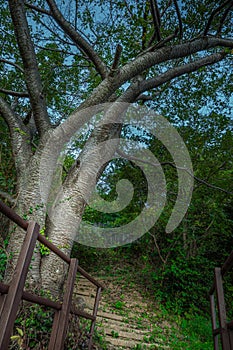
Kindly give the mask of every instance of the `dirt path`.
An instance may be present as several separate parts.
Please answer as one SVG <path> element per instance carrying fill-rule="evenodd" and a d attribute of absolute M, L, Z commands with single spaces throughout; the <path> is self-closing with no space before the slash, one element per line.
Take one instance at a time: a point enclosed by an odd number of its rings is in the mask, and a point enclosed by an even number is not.
<path fill-rule="evenodd" d="M 164 336 L 164 330 L 168 330 L 172 327 L 165 321 L 155 321 L 156 310 L 149 310 L 147 302 L 143 298 L 141 294 L 132 287 L 130 288 L 121 283 L 114 281 L 114 278 L 108 279 L 102 279 L 97 277 L 106 287 L 102 295 L 98 314 L 96 327 L 98 331 L 108 343 L 108 349 L 171 349 L 167 343 Z M 85 301 L 85 311 L 90 313 L 93 308 L 95 297 L 95 287 L 85 279 L 80 278 L 76 290 L 76 297 L 82 297 Z"/>

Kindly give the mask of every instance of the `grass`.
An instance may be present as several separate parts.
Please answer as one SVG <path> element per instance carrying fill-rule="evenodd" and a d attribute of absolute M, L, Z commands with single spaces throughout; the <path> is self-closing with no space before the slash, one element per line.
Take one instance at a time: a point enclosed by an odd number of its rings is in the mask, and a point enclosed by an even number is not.
<path fill-rule="evenodd" d="M 135 318 L 133 321 L 137 328 L 145 331 L 145 336 L 142 342 L 148 345 L 139 344 L 135 344 L 134 350 L 139 350 L 150 349 L 149 343 L 158 344 L 152 346 L 151 349 L 156 350 L 168 349 L 173 350 L 208 350 L 213 349 L 213 344 L 211 328 L 210 316 L 199 313 L 197 309 L 191 308 L 187 313 L 179 309 L 180 300 L 174 300 L 173 305 L 165 305 L 160 303 L 151 292 L 151 288 L 147 290 L 147 284 L 144 277 L 141 264 L 132 259 L 128 259 L 124 256 L 120 256 L 114 251 L 110 251 L 109 256 L 105 250 L 100 257 L 96 259 L 94 265 L 87 261 L 87 268 L 91 275 L 93 273 L 97 276 L 101 275 L 101 279 L 112 285 L 111 290 L 105 288 L 103 297 L 108 306 L 114 313 L 122 315 L 126 323 L 130 325 L 132 321 L 132 309 L 127 308 L 127 296 L 132 294 L 134 290 L 139 291 L 142 297 L 141 301 L 148 305 L 148 310 L 142 309 L 140 312 L 140 302 L 135 308 Z M 103 330 L 100 324 L 96 336 L 96 344 L 98 344 L 98 334 L 100 334 L 100 343 L 98 349 L 109 349 L 105 341 Z M 81 262 L 85 264 L 85 257 L 80 257 Z M 120 335 L 116 332 L 113 336 L 117 337 Z M 94 267 L 93 271 L 90 271 L 90 266 Z"/>

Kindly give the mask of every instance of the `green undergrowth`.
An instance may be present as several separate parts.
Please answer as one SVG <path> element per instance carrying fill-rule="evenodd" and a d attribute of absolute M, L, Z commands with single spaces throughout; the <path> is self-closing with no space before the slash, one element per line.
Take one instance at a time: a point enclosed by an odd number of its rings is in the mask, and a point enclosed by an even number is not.
<path fill-rule="evenodd" d="M 209 313 L 207 297 L 209 286 L 207 282 L 202 287 L 199 293 L 203 293 L 199 307 L 197 305 L 198 296 L 194 295 L 195 304 L 188 304 L 189 297 L 191 301 L 193 291 L 191 287 L 195 282 L 195 274 L 192 282 L 191 267 L 185 265 L 189 273 L 186 277 L 191 279 L 187 285 L 187 290 L 185 284 L 185 273 L 181 272 L 180 280 L 184 285 L 185 292 L 181 293 L 168 293 L 166 298 L 163 289 L 163 284 L 158 282 L 159 278 L 155 281 L 149 279 L 152 269 L 147 260 L 142 256 L 133 256 L 129 253 L 123 252 L 116 249 L 109 250 L 87 249 L 78 247 L 80 264 L 92 274 L 113 285 L 112 291 L 107 288 L 103 292 L 105 301 L 114 312 L 124 317 L 125 322 L 131 323 L 129 313 L 133 310 L 129 310 L 125 301 L 125 295 L 129 294 L 135 290 L 139 292 L 148 306 L 148 311 L 140 312 L 135 316 L 138 329 L 145 329 L 145 324 L 150 324 L 147 334 L 143 341 L 147 345 L 136 344 L 134 350 L 150 349 L 149 344 L 158 343 L 161 345 L 157 347 L 152 346 L 151 349 L 192 350 L 208 350 L 213 348 L 210 313 Z M 101 334 L 101 349 L 108 349 L 108 345 L 104 345 L 104 336 Z M 73 251 L 74 257 L 77 252 Z M 118 295 L 116 291 L 120 291 Z"/>
<path fill-rule="evenodd" d="M 48 349 L 52 328 L 54 316 L 54 312 L 42 306 L 24 302 L 18 313 L 18 315 L 14 325 L 13 333 L 11 337 L 9 349 L 12 350 L 44 350 Z M 64 346 L 64 350 L 88 350 L 88 333 L 89 333 L 91 324 L 89 320 L 86 320 L 70 314 L 68 330 Z M 94 349 L 102 349 L 101 343 L 104 343 L 104 339 L 95 331 L 93 338 Z"/>
<path fill-rule="evenodd" d="M 153 349 L 188 350 L 210 350 L 213 346 L 210 317 L 207 315 L 198 314 L 198 310 L 192 310 L 181 315 L 172 312 L 171 309 L 166 309 L 163 305 L 157 304 L 148 295 L 144 297 L 143 302 L 148 302 L 148 310 L 143 310 L 135 312 L 135 316 L 132 321 L 132 309 L 129 310 L 123 300 L 128 297 L 124 296 L 120 299 L 111 304 L 111 298 L 106 290 L 104 293 L 104 299 L 109 301 L 109 306 L 113 311 L 115 313 L 124 317 L 124 322 L 130 324 L 133 320 L 133 324 L 139 329 L 146 331 L 146 334 L 143 339 L 143 343 L 148 345 L 143 345 L 139 344 L 135 345 L 135 350 L 146 349 Z M 131 284 L 131 287 L 127 287 L 127 291 L 133 290 L 139 287 L 137 284 Z M 108 349 L 107 344 L 103 349 Z M 151 344 L 160 344 L 157 346 L 149 344 Z M 120 283 L 115 280 L 114 283 Z M 122 290 L 124 293 L 124 285 Z"/>

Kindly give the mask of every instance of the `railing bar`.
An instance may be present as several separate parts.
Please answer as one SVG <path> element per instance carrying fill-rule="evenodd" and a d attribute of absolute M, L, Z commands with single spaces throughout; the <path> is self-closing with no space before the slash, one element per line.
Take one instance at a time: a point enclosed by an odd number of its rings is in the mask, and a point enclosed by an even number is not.
<path fill-rule="evenodd" d="M 97 315 L 99 302 L 101 297 L 101 287 L 99 287 L 96 294 L 94 307 L 93 312 L 93 316 L 95 316 L 96 318 Z"/>
<path fill-rule="evenodd" d="M 37 304 L 49 307 L 55 310 L 60 310 L 62 305 L 61 303 L 57 302 L 38 296 L 35 295 L 25 291 L 23 291 L 22 298 L 24 300 L 30 302 L 34 302 Z M 77 307 L 71 306 L 71 313 L 77 315 L 77 316 L 81 316 L 87 319 L 93 320 L 97 319 L 92 315 L 76 308 Z M 0 282 L 0 293 L 4 295 L 8 293 L 9 287 L 9 286 Z"/>
<path fill-rule="evenodd" d="M 218 350 L 219 349 L 218 344 L 218 336 L 220 332 L 219 328 L 217 328 L 216 316 L 215 301 L 214 295 L 213 293 L 210 297 L 211 313 L 212 330 L 213 334 L 214 342 L 214 350 Z"/>
<path fill-rule="evenodd" d="M 77 272 L 78 260 L 76 259 L 71 259 L 70 267 L 69 268 L 67 282 L 64 294 L 63 300 L 62 307 L 57 316 L 56 314 L 52 330 L 51 339 L 48 349 L 51 350 L 62 350 L 64 346 L 64 343 L 67 331 L 70 311 L 71 307 L 73 291 Z"/>
<path fill-rule="evenodd" d="M 71 300 L 73 288 L 72 284 L 74 284 L 76 273 L 72 272 L 68 281 L 69 287 L 67 292 L 70 296 L 69 298 L 63 301 L 63 304 L 23 291 L 24 284 L 36 241 L 37 240 L 48 248 L 71 266 L 72 260 L 77 260 L 69 257 L 43 236 L 39 232 L 39 225 L 36 223 L 28 222 L 22 218 L 4 203 L 0 200 L 0 211 L 11 220 L 26 231 L 27 230 L 23 247 L 22 247 L 20 255 L 23 251 L 22 257 L 18 261 L 13 280 L 10 286 L 4 284 L 0 282 L 0 290 L 2 305 L 2 310 L 0 322 L 0 326 L 4 322 L 6 326 L 6 321 L 11 320 L 7 324 L 12 323 L 12 328 L 19 304 L 22 299 L 37 304 L 47 306 L 57 311 L 55 314 L 55 319 L 63 321 L 64 316 L 61 310 L 65 307 L 71 313 L 92 320 L 90 335 L 89 349 L 91 348 L 92 340 L 99 302 L 101 294 L 101 289 L 104 289 L 103 285 L 91 276 L 83 269 L 78 265 L 75 267 L 77 271 L 97 287 L 97 291 L 93 313 L 93 315 L 87 313 L 72 306 L 71 305 Z M 6 350 L 9 342 L 10 333 L 5 332 L 1 326 L 0 333 L 0 342 L 1 350 Z M 57 338 L 61 339 L 59 332 L 58 331 Z M 29 235 L 32 235 L 29 241 L 28 242 Z M 9 326 L 3 328 L 8 330 Z M 8 312 L 5 311 L 8 307 Z M 55 342 L 58 344 L 56 339 Z M 66 325 L 64 329 L 68 326 Z"/>
<path fill-rule="evenodd" d="M 92 321 L 90 329 L 89 338 L 88 350 L 91 350 L 92 348 L 92 339 L 94 332 L 95 325 L 97 313 L 98 311 L 98 307 L 101 296 L 101 288 L 100 286 L 97 290 L 93 312 L 93 316 L 95 317 L 95 320 Z"/>
<path fill-rule="evenodd" d="M 59 326 L 60 312 L 62 311 L 56 311 L 54 315 L 53 322 L 52 331 L 50 337 L 49 345 L 48 346 L 48 350 L 52 350 L 56 349 L 57 332 L 57 330 Z"/>
<path fill-rule="evenodd" d="M 215 305 L 214 295 L 211 295 L 210 298 L 211 310 L 211 314 L 212 326 L 213 330 L 217 328 L 216 318 L 216 314 Z"/>
<path fill-rule="evenodd" d="M 82 275 L 91 282 L 98 287 L 102 288 L 103 289 L 104 289 L 103 285 L 101 283 L 96 280 L 91 276 L 82 268 L 79 266 L 78 265 L 78 270 L 81 275 Z"/>
<path fill-rule="evenodd" d="M 220 332 L 221 336 L 222 348 L 224 350 L 230 350 L 230 343 L 228 331 L 227 326 L 226 309 L 225 304 L 223 287 L 222 280 L 221 268 L 215 268 L 215 279 L 216 289 L 217 301 L 219 320 Z"/>
<path fill-rule="evenodd" d="M 38 241 L 44 245 L 52 251 L 62 259 L 69 264 L 70 264 L 71 258 L 69 257 L 58 248 L 51 242 L 42 235 L 40 233 L 38 236 Z"/>
<path fill-rule="evenodd" d="M 213 295 L 215 291 L 215 283 L 213 283 L 213 284 L 209 291 L 209 295 Z"/>
<path fill-rule="evenodd" d="M 22 246 L 16 266 L 13 276 L 12 281 L 9 287 L 8 293 L 5 299 L 4 304 L 2 310 L 0 321 L 0 350 L 7 350 L 8 348 L 10 337 L 19 306 L 22 296 L 24 286 L 26 279 L 27 274 L 31 260 L 39 231 L 39 225 L 31 221 L 28 226 L 27 232 Z"/>
<path fill-rule="evenodd" d="M 22 299 L 29 302 L 35 303 L 39 305 L 46 306 L 56 310 L 60 310 L 61 308 L 61 303 L 50 300 L 43 297 L 32 294 L 26 291 L 23 291 L 22 295 Z M 9 286 L 0 282 L 0 293 L 5 294 L 7 294 L 9 289 Z"/>
<path fill-rule="evenodd" d="M 224 276 L 233 266 L 233 250 L 226 260 L 223 265 L 221 269 L 222 276 Z"/>
<path fill-rule="evenodd" d="M 28 227 L 28 222 L 23 219 L 4 203 L 1 200 L 0 203 L 0 211 L 11 220 L 26 231 Z"/>
<path fill-rule="evenodd" d="M 85 317 L 83 318 L 89 319 L 93 321 L 97 320 L 96 319 L 96 317 L 90 314 L 78 309 L 72 305 L 71 308 L 70 312 L 75 315 Z"/>

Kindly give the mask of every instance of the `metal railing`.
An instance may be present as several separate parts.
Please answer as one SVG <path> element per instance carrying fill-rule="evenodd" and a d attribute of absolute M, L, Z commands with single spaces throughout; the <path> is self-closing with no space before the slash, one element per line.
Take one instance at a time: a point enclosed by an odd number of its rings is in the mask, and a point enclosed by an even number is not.
<path fill-rule="evenodd" d="M 216 267 L 214 271 L 214 282 L 209 292 L 210 298 L 211 315 L 212 327 L 213 338 L 214 344 L 214 350 L 220 350 L 218 349 L 227 350 L 233 350 L 233 321 L 227 321 L 227 315 L 224 294 L 223 283 L 223 279 L 226 274 L 232 269 L 233 265 L 233 250 L 221 268 Z"/>
<path fill-rule="evenodd" d="M 99 303 L 103 287 L 101 283 L 96 280 L 78 265 L 78 260 L 71 258 L 65 254 L 52 243 L 40 234 L 40 226 L 35 222 L 27 222 L 2 202 L 0 200 L 0 211 L 16 224 L 26 231 L 25 237 L 18 259 L 12 279 L 11 283 L 8 285 L 0 283 L 0 350 L 7 350 L 9 345 L 14 324 L 20 304 L 21 300 L 25 300 L 37 304 L 46 306 L 55 310 L 51 334 L 49 343 L 48 350 L 62 350 L 64 347 L 64 343 L 68 327 L 69 314 L 71 313 L 85 318 L 91 320 L 91 324 L 89 333 L 88 350 L 92 349 L 92 341 Z M 67 281 L 63 297 L 63 302 L 56 302 L 34 294 L 24 291 L 24 287 L 29 267 L 37 240 L 48 248 L 69 265 Z M 74 286 L 77 272 L 84 276 L 88 280 L 97 288 L 93 313 L 90 314 L 78 309 L 71 305 Z"/>

